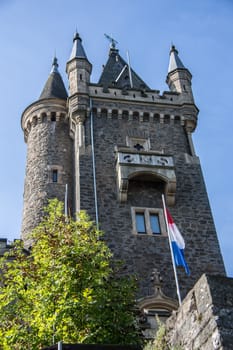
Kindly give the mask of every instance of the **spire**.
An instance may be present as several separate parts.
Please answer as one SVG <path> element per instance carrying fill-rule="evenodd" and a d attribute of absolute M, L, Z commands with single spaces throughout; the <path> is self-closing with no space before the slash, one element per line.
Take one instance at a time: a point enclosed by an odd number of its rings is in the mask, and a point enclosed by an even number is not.
<path fill-rule="evenodd" d="M 87 59 L 87 58 L 86 54 L 82 45 L 82 40 L 77 32 L 76 30 L 76 32 L 73 39 L 73 46 L 69 60 L 71 60 L 75 58 L 82 58 Z"/>
<path fill-rule="evenodd" d="M 58 68 L 59 64 L 58 66 L 58 61 L 56 57 L 56 55 L 53 60 L 51 72 L 49 73 L 59 73 Z"/>
<path fill-rule="evenodd" d="M 68 95 L 66 90 L 61 76 L 58 70 L 58 64 L 57 59 L 58 58 L 54 57 L 50 74 L 45 85 L 39 98 L 39 100 L 41 99 L 56 98 L 67 99 Z"/>
<path fill-rule="evenodd" d="M 186 69 L 179 57 L 178 54 L 178 52 L 174 45 L 171 46 L 170 54 L 170 58 L 168 72 L 169 73 L 176 69 Z"/>

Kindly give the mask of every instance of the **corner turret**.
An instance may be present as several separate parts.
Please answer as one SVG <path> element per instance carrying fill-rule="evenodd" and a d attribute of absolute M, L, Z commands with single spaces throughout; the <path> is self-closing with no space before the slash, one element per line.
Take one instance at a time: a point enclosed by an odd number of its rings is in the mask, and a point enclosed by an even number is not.
<path fill-rule="evenodd" d="M 69 189 L 68 199 L 70 212 L 73 213 L 74 206 L 72 196 L 73 181 L 72 177 L 73 169 L 73 141 L 69 134 L 69 124 L 67 106 L 67 92 L 60 74 L 58 70 L 57 58 L 55 57 L 52 65 L 52 69 L 41 93 L 39 99 L 34 102 L 27 107 L 22 114 L 21 123 L 27 148 L 27 161 L 24 191 L 24 198 L 23 217 L 21 235 L 26 248 L 33 244 L 29 234 L 39 223 L 44 213 L 44 208 L 49 198 L 57 198 L 63 202 L 67 184 Z"/>
<path fill-rule="evenodd" d="M 83 93 L 88 94 L 88 85 L 90 82 L 90 76 L 92 69 L 92 65 L 88 60 L 86 54 L 82 45 L 82 40 L 77 32 L 76 32 L 74 36 L 72 49 L 70 57 L 67 63 L 66 70 L 68 75 L 69 83 L 69 89 L 70 97 L 76 93 Z"/>
<path fill-rule="evenodd" d="M 79 161 L 80 155 L 85 153 L 85 122 L 87 115 L 87 111 L 89 107 L 90 103 L 89 91 L 90 77 L 92 69 L 92 64 L 88 61 L 87 56 L 82 45 L 82 40 L 76 31 L 73 41 L 73 45 L 70 57 L 67 63 L 66 70 L 69 81 L 69 88 L 68 109 L 70 128 L 70 135 L 74 141 L 74 155 L 75 191 L 75 210 L 77 213 L 80 209 L 80 190 L 79 167 Z"/>
<path fill-rule="evenodd" d="M 166 81 L 171 91 L 180 93 L 184 95 L 184 99 L 188 101 L 185 102 L 189 102 L 193 103 L 194 102 L 192 90 L 191 85 L 192 76 L 188 69 L 184 66 L 181 60 L 178 55 L 178 51 L 173 44 L 170 51 L 170 58 L 168 70 L 168 73 Z"/>

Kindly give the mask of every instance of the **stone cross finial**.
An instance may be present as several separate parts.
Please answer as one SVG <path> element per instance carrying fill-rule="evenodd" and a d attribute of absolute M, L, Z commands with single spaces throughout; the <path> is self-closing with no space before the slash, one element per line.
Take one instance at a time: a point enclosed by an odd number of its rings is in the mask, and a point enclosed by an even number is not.
<path fill-rule="evenodd" d="M 152 270 L 151 277 L 150 279 L 153 284 L 155 294 L 157 294 L 160 289 L 161 291 L 162 285 L 162 278 L 159 271 L 156 268 Z"/>

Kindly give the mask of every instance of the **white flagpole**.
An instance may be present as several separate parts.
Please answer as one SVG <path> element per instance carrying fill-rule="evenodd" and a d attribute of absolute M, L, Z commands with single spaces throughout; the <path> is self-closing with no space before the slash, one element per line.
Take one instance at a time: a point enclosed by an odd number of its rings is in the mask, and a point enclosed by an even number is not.
<path fill-rule="evenodd" d="M 128 65 L 129 73 L 130 83 L 130 87 L 133 88 L 132 74 L 131 69 L 130 60 L 129 51 L 127 51 L 127 57 Z"/>
<path fill-rule="evenodd" d="M 167 216 L 164 196 L 162 193 L 162 198 L 164 214 L 166 225 L 169 241 L 170 250 L 172 259 L 172 262 L 175 279 L 176 284 L 177 296 L 178 296 L 179 306 L 181 305 L 181 298 L 179 284 L 177 274 L 176 266 L 173 252 L 171 240 L 169 228 Z"/>
<path fill-rule="evenodd" d="M 65 216 L 68 216 L 68 184 L 66 184 L 65 187 L 65 203 L 64 207 L 65 211 Z"/>

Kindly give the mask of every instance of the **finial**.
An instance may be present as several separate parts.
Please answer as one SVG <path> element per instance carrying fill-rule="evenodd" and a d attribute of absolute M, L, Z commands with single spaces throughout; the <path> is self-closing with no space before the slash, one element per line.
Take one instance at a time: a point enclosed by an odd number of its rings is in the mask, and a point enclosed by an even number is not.
<path fill-rule="evenodd" d="M 163 281 L 159 271 L 156 268 L 152 270 L 151 277 L 150 279 L 153 285 L 154 289 L 154 295 L 161 294 L 162 292 L 162 287 Z"/>
<path fill-rule="evenodd" d="M 118 43 L 115 39 L 110 36 L 106 34 L 103 35 L 108 39 L 110 43 L 110 47 L 111 49 L 115 49 L 116 48 L 116 44 L 118 44 Z"/>
<path fill-rule="evenodd" d="M 51 73 L 58 73 L 58 61 L 56 57 L 56 55 L 55 55 L 53 60 Z"/>
<path fill-rule="evenodd" d="M 80 37 L 78 31 L 77 33 L 77 28 L 76 31 L 74 35 L 73 42 L 77 40 L 83 41 L 82 40 Z"/>
<path fill-rule="evenodd" d="M 178 51 L 172 41 L 171 45 L 170 54 L 173 52 L 175 52 L 178 56 Z"/>

